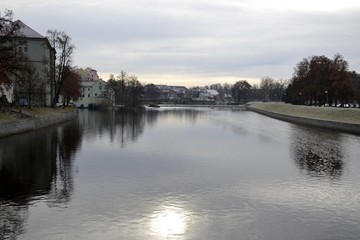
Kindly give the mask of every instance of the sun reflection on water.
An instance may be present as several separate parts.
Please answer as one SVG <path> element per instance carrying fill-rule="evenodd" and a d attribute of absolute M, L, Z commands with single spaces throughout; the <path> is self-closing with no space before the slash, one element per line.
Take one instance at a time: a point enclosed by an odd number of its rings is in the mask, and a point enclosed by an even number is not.
<path fill-rule="evenodd" d="M 151 230 L 157 237 L 157 239 L 182 239 L 182 238 L 186 231 L 189 218 L 187 213 L 186 215 L 186 211 L 181 208 L 177 207 L 171 207 L 163 207 L 163 209 L 159 211 L 154 212 L 151 218 L 151 222 L 150 224 Z"/>

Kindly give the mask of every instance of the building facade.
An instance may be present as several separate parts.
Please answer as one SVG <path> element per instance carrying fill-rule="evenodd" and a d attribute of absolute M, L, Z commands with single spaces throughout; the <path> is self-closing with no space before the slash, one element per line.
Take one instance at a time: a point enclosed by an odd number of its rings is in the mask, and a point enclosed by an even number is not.
<path fill-rule="evenodd" d="M 100 80 L 99 76 L 97 72 L 97 70 L 87 67 L 85 70 L 85 71 L 91 79 L 92 81 L 96 81 Z"/>
<path fill-rule="evenodd" d="M 19 20 L 14 22 L 20 26 L 19 33 L 16 39 L 19 43 L 17 46 L 19 52 L 26 56 L 30 64 L 34 69 L 35 71 L 32 76 L 23 76 L 23 78 L 32 78 L 30 79 L 23 79 L 15 78 L 12 90 L 12 101 L 17 105 L 25 106 L 30 103 L 30 97 L 32 106 L 51 106 L 52 100 L 54 96 L 55 65 L 55 57 L 56 51 L 50 44 L 47 38 L 43 36 Z M 19 84 L 21 80 L 23 84 Z"/>
<path fill-rule="evenodd" d="M 81 76 L 82 81 L 99 81 L 100 79 L 98 73 L 97 75 L 97 70 L 87 67 L 86 69 L 80 68 L 75 70 L 75 72 Z"/>
<path fill-rule="evenodd" d="M 74 102 L 77 107 L 80 108 L 96 108 L 101 106 L 105 106 L 109 105 L 109 99 L 107 86 L 106 82 L 102 80 L 97 80 L 99 81 L 82 81 L 81 86 L 82 84 L 82 95 L 78 100 Z"/>

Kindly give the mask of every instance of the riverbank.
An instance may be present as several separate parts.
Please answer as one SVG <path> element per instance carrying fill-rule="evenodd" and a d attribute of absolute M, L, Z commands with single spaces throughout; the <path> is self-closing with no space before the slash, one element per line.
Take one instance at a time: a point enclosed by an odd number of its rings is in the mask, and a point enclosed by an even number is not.
<path fill-rule="evenodd" d="M 360 134 L 360 109 L 348 108 L 317 107 L 312 106 L 308 106 L 294 105 L 282 103 L 270 103 L 256 102 L 252 102 L 248 104 L 247 109 L 267 116 L 286 121 L 295 123 L 300 124 L 324 128 L 332 129 L 351 133 Z"/>
<path fill-rule="evenodd" d="M 77 109 L 72 107 L 68 107 L 66 108 L 43 108 L 21 109 L 9 109 L 5 112 L 0 112 L 0 137 L 4 137 L 16 134 L 34 130 L 50 126 L 73 119 L 77 117 Z"/>

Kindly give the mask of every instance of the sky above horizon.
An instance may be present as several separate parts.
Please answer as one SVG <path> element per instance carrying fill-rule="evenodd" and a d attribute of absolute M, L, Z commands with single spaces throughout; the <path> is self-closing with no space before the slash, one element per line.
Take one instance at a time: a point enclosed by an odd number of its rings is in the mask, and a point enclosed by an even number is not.
<path fill-rule="evenodd" d="M 39 33 L 45 36 L 48 29 L 60 30 L 67 33 L 76 47 L 73 59 L 74 66 L 85 68 L 90 67 L 96 69 L 104 81 L 109 79 L 110 74 L 119 75 L 122 69 L 130 75 L 136 75 L 142 83 L 193 86 L 202 86 L 218 83 L 234 83 L 238 80 L 247 80 L 251 83 L 258 83 L 261 78 L 267 76 L 277 79 L 291 79 L 295 65 L 307 56 L 324 55 L 331 58 L 338 52 L 349 62 L 349 70 L 360 72 L 360 0 L 307 0 L 297 1 L 275 0 L 271 1 L 265 0 L 185 0 L 181 1 L 169 0 L 90 0 L 86 2 L 78 0 L 13 0 L 2 3 L 1 14 L 7 9 L 14 11 L 14 20 L 19 19 Z"/>

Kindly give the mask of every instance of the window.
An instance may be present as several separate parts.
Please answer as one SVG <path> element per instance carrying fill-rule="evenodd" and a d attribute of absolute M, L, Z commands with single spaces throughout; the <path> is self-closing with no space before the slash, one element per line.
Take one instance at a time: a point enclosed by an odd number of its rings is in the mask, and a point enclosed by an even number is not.
<path fill-rule="evenodd" d="M 90 94 L 88 94 L 88 98 L 90 98 Z"/>
<path fill-rule="evenodd" d="M 85 94 L 82 94 L 82 98 L 86 97 L 85 96 Z"/>
<path fill-rule="evenodd" d="M 28 52 L 28 47 L 26 45 L 24 48 L 25 53 L 26 52 Z"/>
<path fill-rule="evenodd" d="M 95 98 L 97 95 L 97 93 L 95 93 Z"/>

